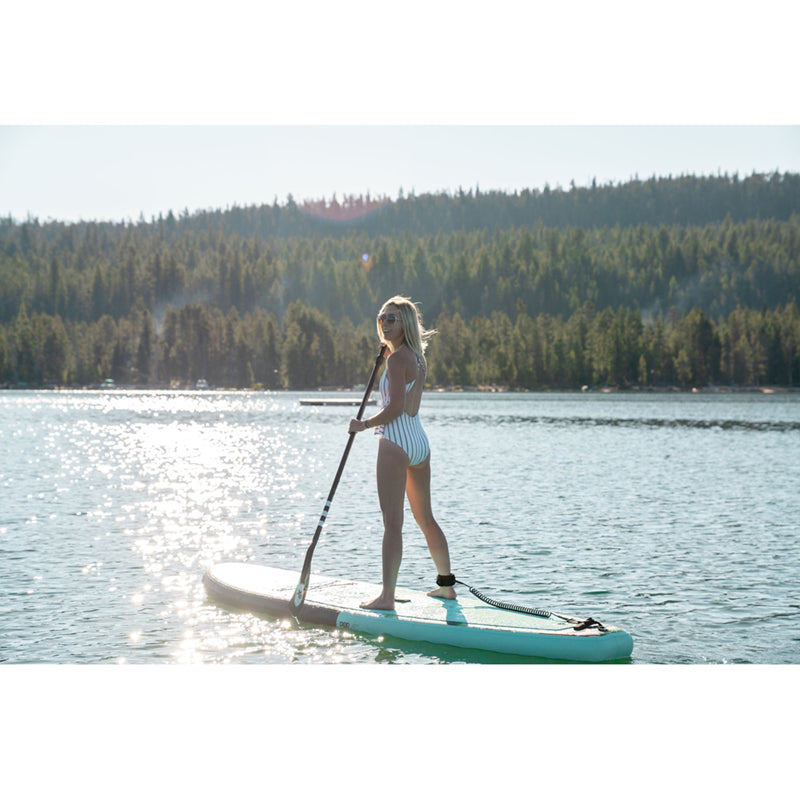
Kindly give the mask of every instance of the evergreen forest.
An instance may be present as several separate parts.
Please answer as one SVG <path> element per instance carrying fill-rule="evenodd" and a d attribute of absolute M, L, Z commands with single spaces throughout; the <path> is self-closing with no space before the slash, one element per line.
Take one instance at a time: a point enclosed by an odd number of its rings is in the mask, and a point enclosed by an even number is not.
<path fill-rule="evenodd" d="M 182 387 L 203 379 L 215 387 L 284 389 L 347 387 L 363 383 L 376 353 L 375 313 L 388 297 L 400 293 L 420 302 L 426 326 L 439 330 L 428 352 L 430 386 L 535 389 L 798 386 L 800 370 L 800 174 L 754 174 L 743 179 L 736 175 L 662 177 L 603 186 L 557 188 L 510 193 L 469 191 L 388 198 L 356 197 L 265 205 L 179 213 L 133 222 L 78 222 L 0 219 L 0 386 L 93 386 L 111 378 L 119 385 Z"/>

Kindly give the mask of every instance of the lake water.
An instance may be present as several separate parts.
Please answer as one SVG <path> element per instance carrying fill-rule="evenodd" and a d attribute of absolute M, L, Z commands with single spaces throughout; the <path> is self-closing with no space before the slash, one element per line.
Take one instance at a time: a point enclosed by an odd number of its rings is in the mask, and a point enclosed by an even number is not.
<path fill-rule="evenodd" d="M 595 618 L 627 629 L 634 636 L 633 664 L 800 664 L 800 394 L 516 394 L 426 393 L 421 414 L 433 448 L 433 509 L 449 539 L 455 575 L 494 598 Z M 245 560 L 299 570 L 347 440 L 346 425 L 355 408 L 300 406 L 301 393 L 86 391 L 32 392 L 0 392 L 0 660 L 8 664 L 341 663 L 529 663 L 518 659 L 312 628 L 223 610 L 207 600 L 201 581 L 204 568 L 218 561 Z M 381 530 L 374 480 L 377 439 L 368 432 L 356 438 L 313 562 L 315 572 L 379 582 Z M 435 570 L 409 512 L 400 586 L 432 588 Z"/>

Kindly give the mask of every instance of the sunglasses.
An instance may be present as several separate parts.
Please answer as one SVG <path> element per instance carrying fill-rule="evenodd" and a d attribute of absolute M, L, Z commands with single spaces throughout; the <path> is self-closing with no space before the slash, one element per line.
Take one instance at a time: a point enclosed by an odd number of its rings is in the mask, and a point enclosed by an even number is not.
<path fill-rule="evenodd" d="M 380 314 L 377 318 L 377 322 L 386 322 L 390 324 L 396 323 L 400 318 L 397 314 Z"/>

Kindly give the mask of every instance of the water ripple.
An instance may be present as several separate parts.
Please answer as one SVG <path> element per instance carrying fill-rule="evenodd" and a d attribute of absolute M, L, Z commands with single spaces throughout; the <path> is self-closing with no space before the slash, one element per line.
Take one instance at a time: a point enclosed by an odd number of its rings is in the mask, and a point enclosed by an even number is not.
<path fill-rule="evenodd" d="M 297 395 L 262 393 L 0 392 L 0 586 L 0 659 L 8 663 L 531 663 L 523 660 L 331 631 L 232 612 L 210 603 L 200 582 L 204 568 L 220 560 L 247 560 L 298 570 L 346 442 L 347 408 L 300 408 Z M 635 637 L 634 663 L 799 663 L 800 463 L 797 458 L 800 398 L 433 395 L 425 398 L 425 424 L 433 445 L 433 507 L 450 540 L 455 572 L 467 582 L 498 599 L 581 614 L 626 627 Z M 374 485 L 375 436 L 357 438 L 313 562 L 318 571 L 375 581 L 380 573 L 381 520 Z M 435 573 L 427 547 L 407 514 L 401 582 L 419 589 L 431 586 Z"/>

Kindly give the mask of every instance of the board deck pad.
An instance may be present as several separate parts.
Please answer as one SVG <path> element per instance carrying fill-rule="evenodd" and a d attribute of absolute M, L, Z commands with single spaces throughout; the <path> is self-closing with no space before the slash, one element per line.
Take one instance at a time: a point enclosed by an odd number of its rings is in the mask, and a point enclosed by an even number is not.
<path fill-rule="evenodd" d="M 312 573 L 305 602 L 295 614 L 300 621 L 369 634 L 388 635 L 411 641 L 420 641 L 511 654 L 563 660 L 596 662 L 629 658 L 634 642 L 627 631 L 611 627 L 576 630 L 576 625 L 554 615 L 543 617 L 497 608 L 481 600 L 461 586 L 455 601 L 432 598 L 422 591 L 398 587 L 396 597 L 409 602 L 397 603 L 394 611 L 363 610 L 358 604 L 374 599 L 382 588 L 374 584 L 331 577 Z M 300 577 L 299 572 L 249 563 L 230 562 L 210 566 L 203 578 L 208 595 L 222 605 L 281 618 L 291 616 L 290 603 Z"/>

